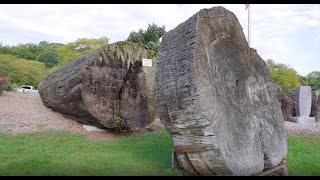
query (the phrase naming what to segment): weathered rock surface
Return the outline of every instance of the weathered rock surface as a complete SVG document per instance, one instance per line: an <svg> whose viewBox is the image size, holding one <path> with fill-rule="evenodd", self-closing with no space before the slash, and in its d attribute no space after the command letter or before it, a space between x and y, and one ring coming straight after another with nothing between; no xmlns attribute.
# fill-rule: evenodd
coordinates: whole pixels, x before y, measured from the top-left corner
<svg viewBox="0 0 320 180"><path fill-rule="evenodd" d="M125 42L119 42L113 44L104 46L94 51L77 58L58 68L48 75L39 85L39 92L44 105L55 110L84 124L93 125L100 128L111 129L127 128L131 130L135 130L144 127L149 124L154 120L155 111L154 92L154 67L148 67L142 66L142 58L154 59L154 52L146 49L143 45Z"/></svg>
<svg viewBox="0 0 320 180"><path fill-rule="evenodd" d="M174 147L180 166L191 173L205 175L253 175L273 166L278 165L287 153L287 144L283 118L277 96L277 91L265 63L257 53L255 49L249 48L241 26L237 18L233 13L222 7L214 7L210 9L203 9L167 33L162 37L161 48L156 63L155 91L159 117L173 138Z"/></svg>

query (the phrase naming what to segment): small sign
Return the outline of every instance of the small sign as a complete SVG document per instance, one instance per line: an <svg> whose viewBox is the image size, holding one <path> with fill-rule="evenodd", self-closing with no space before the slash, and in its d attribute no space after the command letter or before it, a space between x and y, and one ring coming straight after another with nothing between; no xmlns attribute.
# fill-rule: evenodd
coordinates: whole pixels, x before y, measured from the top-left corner
<svg viewBox="0 0 320 180"><path fill-rule="evenodd" d="M142 59L142 66L147 66L152 67L152 60L150 59Z"/></svg>

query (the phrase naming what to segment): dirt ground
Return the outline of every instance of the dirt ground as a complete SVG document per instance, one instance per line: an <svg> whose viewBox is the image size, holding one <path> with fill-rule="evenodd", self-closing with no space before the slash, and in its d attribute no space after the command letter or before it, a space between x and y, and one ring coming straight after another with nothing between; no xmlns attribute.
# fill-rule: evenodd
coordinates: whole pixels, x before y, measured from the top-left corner
<svg viewBox="0 0 320 180"><path fill-rule="evenodd" d="M49 130L59 131L64 130L82 134L91 139L113 140L118 137L124 135L130 135L125 133L118 134L108 131L88 131L83 128L83 125L56 112L44 106L38 93L22 93L4 92L0 97L0 132L13 133L13 134L22 133L28 133ZM307 124L303 125L286 121L285 123L286 131L291 134L315 135L320 137L320 122L316 122L316 124ZM164 127L158 119L149 126L141 130L141 132L152 131Z"/></svg>
<svg viewBox="0 0 320 180"><path fill-rule="evenodd" d="M4 92L0 97L0 132L10 133L14 134L23 133L30 133L34 132L50 130L57 131L70 131L76 133L84 134L87 138L94 139L113 140L117 137L130 134L126 133L120 133L116 134L112 132L108 131L88 131L83 128L83 125L73 120L68 118L57 112L55 112L51 109L44 106L38 93L22 93ZM159 120L154 120L156 121L140 131L150 131L158 129L163 127Z"/></svg>

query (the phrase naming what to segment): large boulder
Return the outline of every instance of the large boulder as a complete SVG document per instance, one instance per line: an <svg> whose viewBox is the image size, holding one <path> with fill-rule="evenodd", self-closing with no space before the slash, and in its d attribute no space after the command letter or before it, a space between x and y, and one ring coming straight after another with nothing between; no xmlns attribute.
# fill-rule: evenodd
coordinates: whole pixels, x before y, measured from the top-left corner
<svg viewBox="0 0 320 180"><path fill-rule="evenodd" d="M183 168L193 174L208 175L252 175L262 172L265 168L269 168L277 165L283 160L287 153L286 135L283 118L277 96L277 90L264 62L254 49L249 47L241 26L235 14L222 7L214 7L210 9L203 9L167 33L162 37L161 48L156 63L155 91L159 117L173 138L173 143L178 162Z"/></svg>
<svg viewBox="0 0 320 180"><path fill-rule="evenodd" d="M39 92L44 105L84 124L93 125L100 128L109 129L119 129L126 128L130 130L137 130L150 124L154 119L155 113L154 90L154 66L142 66L142 59L146 58L152 60L155 56L154 52L147 49L144 45L126 42L120 42L104 46L94 51L79 57L60 67L55 70L42 80L39 85Z"/></svg>

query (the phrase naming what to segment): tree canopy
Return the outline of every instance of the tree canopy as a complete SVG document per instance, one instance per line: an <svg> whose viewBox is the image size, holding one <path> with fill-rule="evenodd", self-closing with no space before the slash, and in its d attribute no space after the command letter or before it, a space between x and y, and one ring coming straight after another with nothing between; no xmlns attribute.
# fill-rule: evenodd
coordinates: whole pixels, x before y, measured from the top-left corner
<svg viewBox="0 0 320 180"><path fill-rule="evenodd" d="M151 24L149 24L147 30L140 29L138 32L132 31L127 39L127 41L133 42L136 43L142 43L152 50L154 50L157 54L160 49L160 43L159 39L166 33L165 27L164 25L160 27L153 23Z"/></svg>
<svg viewBox="0 0 320 180"><path fill-rule="evenodd" d="M312 72L306 75L305 78L307 82L307 85L311 86L314 91L319 90L320 90L320 71L312 71Z"/></svg>
<svg viewBox="0 0 320 180"><path fill-rule="evenodd" d="M45 67L51 68L56 65L57 65L57 64L59 60L59 56L56 50L55 49L51 49L49 48L44 51L44 52L37 56L36 60L40 62L42 62L47 66Z"/></svg>
<svg viewBox="0 0 320 180"><path fill-rule="evenodd" d="M0 42L0 76L5 76L9 77L11 82L20 85L24 84L31 85L36 87L39 82L44 78L46 74L58 67L80 56L96 49L101 46L108 44L109 40L105 37L96 39L82 38L75 41L67 44L55 43L50 43L46 41L42 41L37 44L31 43L24 44L20 44L15 46L4 46Z"/></svg>
<svg viewBox="0 0 320 180"><path fill-rule="evenodd" d="M0 54L0 75L3 76L8 77L11 82L17 84L17 85L21 85L25 84L30 85L37 87L38 83L43 79L48 72L45 65L42 63L34 61L18 58L14 56L2 54Z"/></svg>
<svg viewBox="0 0 320 180"><path fill-rule="evenodd" d="M269 59L266 62L266 63L271 74L272 78L280 91L290 97L292 97L296 87L300 85L300 77L298 73L292 68L287 65L280 63L275 63L273 60Z"/></svg>
<svg viewBox="0 0 320 180"><path fill-rule="evenodd" d="M57 55L56 49L61 46L63 46L63 44L55 43L49 43L45 41L42 41L38 44L30 43L24 44L20 44L16 46L0 46L0 54L5 54L17 57L22 59L31 60L42 62L48 67L52 67L58 63L58 61L57 57L53 57ZM52 57L49 57L49 53L50 55Z"/></svg>
<svg viewBox="0 0 320 180"><path fill-rule="evenodd" d="M92 39L84 38L78 39L74 42L72 42L58 48L57 47L57 52L59 56L59 61L57 64L57 65L50 69L52 70L80 56L90 52L104 45L106 45L109 43L109 39L107 37L103 37L101 38L96 39Z"/></svg>

